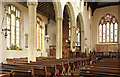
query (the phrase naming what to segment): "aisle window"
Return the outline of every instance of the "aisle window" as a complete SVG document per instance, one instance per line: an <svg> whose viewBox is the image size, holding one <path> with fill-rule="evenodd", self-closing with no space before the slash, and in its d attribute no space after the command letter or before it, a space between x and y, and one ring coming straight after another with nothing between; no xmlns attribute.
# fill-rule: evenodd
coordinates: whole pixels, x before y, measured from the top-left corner
<svg viewBox="0 0 120 77"><path fill-rule="evenodd" d="M37 49L43 50L42 49L42 21L40 17L37 17Z"/></svg>
<svg viewBox="0 0 120 77"><path fill-rule="evenodd" d="M100 21L99 26L99 43L117 43L118 41L118 23L116 17L111 14L107 14L103 16Z"/></svg>
<svg viewBox="0 0 120 77"><path fill-rule="evenodd" d="M15 46L20 47L20 10L16 7L13 5L8 5L7 18L7 29L9 29L11 30L7 32L7 47L10 47L12 45L17 45Z"/></svg>

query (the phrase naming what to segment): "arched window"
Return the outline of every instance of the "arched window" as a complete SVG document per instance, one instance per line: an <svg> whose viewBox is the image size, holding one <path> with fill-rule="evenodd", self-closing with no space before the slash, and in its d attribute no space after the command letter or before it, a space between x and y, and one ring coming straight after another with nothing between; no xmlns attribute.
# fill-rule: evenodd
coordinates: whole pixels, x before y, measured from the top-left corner
<svg viewBox="0 0 120 77"><path fill-rule="evenodd" d="M42 49L42 21L40 17L37 17L37 49Z"/></svg>
<svg viewBox="0 0 120 77"><path fill-rule="evenodd" d="M7 29L9 29L11 30L7 32L7 36L8 34L7 39L7 47L10 47L12 45L17 45L17 47L20 47L20 10L13 5L8 5L7 18Z"/></svg>
<svg viewBox="0 0 120 77"><path fill-rule="evenodd" d="M100 21L99 26L99 43L117 43L118 41L118 23L116 18L114 18L116 17L110 14L107 14L103 16Z"/></svg>

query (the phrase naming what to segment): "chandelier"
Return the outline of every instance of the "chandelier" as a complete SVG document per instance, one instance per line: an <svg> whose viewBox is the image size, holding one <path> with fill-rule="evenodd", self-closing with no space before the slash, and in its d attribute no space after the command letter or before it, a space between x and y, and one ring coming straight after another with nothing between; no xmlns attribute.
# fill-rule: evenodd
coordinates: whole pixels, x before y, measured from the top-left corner
<svg viewBox="0 0 120 77"><path fill-rule="evenodd" d="M7 31L10 31L10 29L7 29L7 25L4 29L3 26L5 25L3 25L5 18L6 18L6 14L8 10L8 6L6 5L4 5L5 13L4 12L5 15L3 16L1 28L1 35L2 33L5 37L6 39L7 35Z"/></svg>

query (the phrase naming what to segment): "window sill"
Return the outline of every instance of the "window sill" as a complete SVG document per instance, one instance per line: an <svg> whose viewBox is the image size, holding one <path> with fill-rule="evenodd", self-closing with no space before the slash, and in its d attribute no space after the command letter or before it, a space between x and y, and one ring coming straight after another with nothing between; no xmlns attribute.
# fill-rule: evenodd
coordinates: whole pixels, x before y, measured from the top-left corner
<svg viewBox="0 0 120 77"><path fill-rule="evenodd" d="M36 51L38 52L42 52L42 50L40 51Z"/></svg>
<svg viewBox="0 0 120 77"><path fill-rule="evenodd" d="M17 51L15 52L19 51L23 51L21 50L6 50L9 51Z"/></svg>
<svg viewBox="0 0 120 77"><path fill-rule="evenodd" d="M119 44L117 43L97 43L100 44Z"/></svg>

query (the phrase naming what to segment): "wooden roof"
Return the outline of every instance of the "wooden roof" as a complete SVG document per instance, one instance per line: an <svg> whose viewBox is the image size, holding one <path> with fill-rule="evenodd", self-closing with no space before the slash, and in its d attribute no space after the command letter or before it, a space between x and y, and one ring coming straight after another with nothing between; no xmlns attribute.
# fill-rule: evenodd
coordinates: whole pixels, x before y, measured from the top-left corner
<svg viewBox="0 0 120 77"><path fill-rule="evenodd" d="M55 14L54 7L52 2L38 2L37 11L39 13L46 17L51 19L54 20L55 20ZM27 2L19 2L19 4L23 5L23 6L27 7Z"/></svg>
<svg viewBox="0 0 120 77"><path fill-rule="evenodd" d="M55 11L54 11L54 7L52 2L38 2L37 11L39 13L46 17L49 18L55 21ZM106 7L106 6L120 5L120 2L87 2L87 8L90 6L92 10L92 16L94 12L97 8ZM24 6L27 7L27 2L19 2L20 4ZM65 15L63 15L63 18ZM65 12L66 12L66 11ZM65 13L64 13L65 14Z"/></svg>
<svg viewBox="0 0 120 77"><path fill-rule="evenodd" d="M120 5L120 2L88 2L87 4L87 8L90 6L92 10L92 16L93 14L96 9L108 6Z"/></svg>

